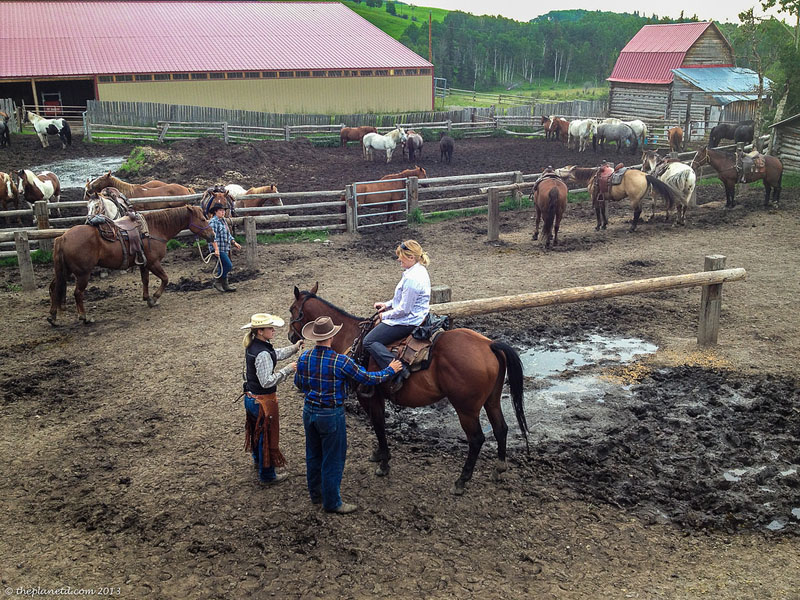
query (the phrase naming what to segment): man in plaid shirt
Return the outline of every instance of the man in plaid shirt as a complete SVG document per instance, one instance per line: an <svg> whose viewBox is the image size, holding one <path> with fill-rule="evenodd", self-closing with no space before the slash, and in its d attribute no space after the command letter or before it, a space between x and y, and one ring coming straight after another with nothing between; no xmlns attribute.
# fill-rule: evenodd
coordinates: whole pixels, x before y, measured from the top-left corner
<svg viewBox="0 0 800 600"><path fill-rule="evenodd" d="M347 445L345 416L343 402L347 395L347 380L352 379L365 385L375 385L388 379L402 368L400 361L394 360L384 370L372 372L367 371L347 356L337 352L331 348L333 338L343 325L334 325L330 317L319 317L313 322L307 323L302 330L303 337L316 342L315 348L303 353L297 363L294 383L304 394L303 422L306 435L306 459L308 488L312 503L321 504L327 512L346 514L356 510L357 505L341 502L340 487L345 462Z"/></svg>

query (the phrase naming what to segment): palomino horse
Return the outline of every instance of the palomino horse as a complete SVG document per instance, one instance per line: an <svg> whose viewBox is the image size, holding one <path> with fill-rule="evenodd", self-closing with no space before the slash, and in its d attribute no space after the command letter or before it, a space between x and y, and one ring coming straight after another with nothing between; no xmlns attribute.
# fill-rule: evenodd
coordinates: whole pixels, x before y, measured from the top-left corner
<svg viewBox="0 0 800 600"><path fill-rule="evenodd" d="M26 111L25 122L30 122L33 126L44 148L49 146L48 135L58 135L62 144L62 149L66 149L72 142L71 130L67 121L63 118L49 119L44 118L30 111Z"/></svg>
<svg viewBox="0 0 800 600"><path fill-rule="evenodd" d="M33 205L38 201L44 201L56 203L60 201L60 183L58 177L53 173L49 171L44 171L36 175L32 171L23 169L16 172L19 178L18 189L18 197ZM59 217L61 216L60 208L56 207Z"/></svg>
<svg viewBox="0 0 800 600"><path fill-rule="evenodd" d="M0 202L3 211L9 210L9 204L14 204L14 210L19 210L19 191L18 187L13 180L11 175L6 173L0 172ZM21 216L17 215L17 222L22 226L22 221ZM10 223L11 218L6 215L5 220L6 224Z"/></svg>
<svg viewBox="0 0 800 600"><path fill-rule="evenodd" d="M619 184L611 186L609 191L601 194L600 182L597 176L603 167L585 168L569 166L554 171L567 182L573 182L587 185L593 202L597 220L596 230L605 229L608 222L606 212L606 199L615 200L621 200L627 197L630 201L634 216L630 231L635 231L641 215L642 207L642 199L647 193L651 186L666 199L670 206L674 202L672 189L653 175L647 175L639 170L630 168L625 171Z"/></svg>
<svg viewBox="0 0 800 600"><path fill-rule="evenodd" d="M424 140L421 135L410 129L407 133L407 140L404 147L404 154L407 148L409 161L414 161L416 157L421 158Z"/></svg>
<svg viewBox="0 0 800 600"><path fill-rule="evenodd" d="M186 204L186 200L167 201L137 205L133 198L152 198L170 196L186 196L194 193L193 189L177 184L168 184L155 180L140 185L129 183L111 175L110 171L87 183L85 187L85 195L94 192L98 192L107 187L114 187L121 191L131 202L135 208L150 210L182 206Z"/></svg>
<svg viewBox="0 0 800 600"><path fill-rule="evenodd" d="M267 206L284 206L280 197L274 197L272 198L245 198L237 199L235 203L236 208L247 208ZM244 196L270 194L275 194L279 193L276 185L264 185L266 186L252 187L244 192Z"/></svg>
<svg viewBox="0 0 800 600"><path fill-rule="evenodd" d="M735 196L736 184L740 179L740 170L737 166L737 160L736 155L702 146L697 151L691 164L691 169L696 170L703 165L708 164L717 171L719 177L725 187L726 195L726 207L733 207L735 203ZM762 179L765 190L764 206L769 206L772 189L772 202L777 206L779 202L783 169L783 164L777 157L766 155L757 155L765 161L764 170L760 172L745 172L745 183Z"/></svg>
<svg viewBox="0 0 800 600"><path fill-rule="evenodd" d="M406 179L410 177L416 177L420 179L427 178L427 174L424 168L415 165L415 169L409 169L396 173L384 175L379 181L357 185L354 190L359 206L380 204L379 212L385 212L385 223L396 220L401 209L397 204L406 197Z"/></svg>
<svg viewBox="0 0 800 600"><path fill-rule="evenodd" d="M676 126L669 129L667 134L668 138L669 147L671 152L681 152L683 147L683 130L680 126Z"/></svg>
<svg viewBox="0 0 800 600"><path fill-rule="evenodd" d="M76 225L55 240L53 248L54 277L50 285L51 304L48 320L52 325L56 324L57 309L64 309L67 284L70 273L76 278L75 297L79 318L86 324L94 321L86 316L83 299L90 275L95 266L117 269L125 269L134 266L135 256L123 249L121 240L112 242L103 238L97 227L90 225ZM167 242L187 227L193 233L209 241L214 240L214 233L198 206L179 207L142 213L147 225L148 233L142 244L146 258L146 265L140 266L143 289L143 299L151 307L156 306L169 280L168 276L161 265L161 261L166 255ZM149 272L160 278L160 285L151 298L149 294Z"/></svg>
<svg viewBox="0 0 800 600"><path fill-rule="evenodd" d="M648 150L642 154L642 171L654 175L671 188L678 201L676 209L676 218L673 225L685 225L685 217L687 209L692 202L696 184L696 176L694 170L688 165L677 160L663 159L656 151ZM668 221L670 205L668 202L666 211Z"/></svg>
<svg viewBox="0 0 800 600"><path fill-rule="evenodd" d="M486 413L498 445L498 460L495 467L495 476L506 470L506 442L508 430L501 407L501 394L507 372L511 393L511 397L519 427L527 442L528 429L523 404L523 372L519 356L513 348L501 342L493 341L470 329L458 328L441 333L432 348L430 364L427 369L414 372L392 400L398 405L420 407L432 404L446 397L455 409L468 441L468 454L461 473L454 485L453 493L462 495L466 482L471 479L474 467L485 438L479 419L481 408ZM309 291L301 291L294 287L294 301L290 307L291 318L288 338L294 342L300 339L303 325L325 314L344 327L333 337L332 348L341 354L347 352L359 336L361 319L350 314L317 296L318 283ZM385 384L381 384L369 399L358 394L359 402L369 416L377 437L378 445L370 460L380 463L376 475L388 475L390 457L385 428ZM375 369L372 361L369 368Z"/></svg>
<svg viewBox="0 0 800 600"><path fill-rule="evenodd" d="M382 150L386 152L386 163L390 162L393 152L398 145L406 143L407 137L406 132L399 126L385 135L381 135L377 133L368 133L364 135L362 142L365 158L373 161L373 154L374 150Z"/></svg>
<svg viewBox="0 0 800 600"><path fill-rule="evenodd" d="M568 133L568 139L567 144L568 148L572 148L574 142L574 149L580 152L585 152L590 135L593 139L597 134L597 122L593 119L581 119L574 120L569 124Z"/></svg>
<svg viewBox="0 0 800 600"><path fill-rule="evenodd" d="M535 231L532 240L538 240L540 220L543 221L543 233L545 241L545 249L549 249L552 241L553 245L558 245L558 233L563 215L566 208L568 191L566 185L561 178L556 175L551 166L543 172L543 178L538 182L531 195L534 201L536 216Z"/></svg>
<svg viewBox="0 0 800 600"><path fill-rule="evenodd" d="M340 146L347 146L347 143L351 141L356 141L360 142L367 133L377 133L377 129L372 126L361 126L359 127L343 127L340 131Z"/></svg>
<svg viewBox="0 0 800 600"><path fill-rule="evenodd" d="M100 214L105 216L112 220L116 220L125 216L133 210L127 199L120 191L113 187L109 187L102 190L97 194L93 194L93 196L87 203L87 216L91 216Z"/></svg>

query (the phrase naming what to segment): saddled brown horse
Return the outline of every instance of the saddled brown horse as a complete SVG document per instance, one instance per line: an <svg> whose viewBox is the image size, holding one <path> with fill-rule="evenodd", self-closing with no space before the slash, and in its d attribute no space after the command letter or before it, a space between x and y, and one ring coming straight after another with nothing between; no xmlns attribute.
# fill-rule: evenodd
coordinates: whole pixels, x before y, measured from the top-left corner
<svg viewBox="0 0 800 600"><path fill-rule="evenodd" d="M523 371L519 356L513 348L501 342L497 342L469 329L460 328L443 332L436 338L429 367L411 374L393 400L398 405L416 407L427 406L447 397L457 413L469 445L466 461L453 489L454 494L462 494L466 483L471 479L474 467L485 438L479 419L481 408L486 413L498 445L498 460L495 467L495 476L506 470L506 442L508 430L501 407L501 394L507 373L511 392L511 397L519 427L527 442L528 429L523 404ZM300 339L303 325L323 315L330 316L335 323L344 325L333 339L333 349L341 353L346 353L360 333L359 324L363 321L317 296L318 283L309 292L294 288L294 301L290 307L291 318L288 338L294 342ZM370 398L358 396L359 401L369 416L377 437L378 446L371 459L379 464L375 474L388 475L390 457L385 428L385 384L381 384ZM369 369L376 368L372 361Z"/></svg>
<svg viewBox="0 0 800 600"><path fill-rule="evenodd" d="M736 184L740 178L740 172L737 166L737 159L735 154L710 148L702 145L697 151L691 165L695 172L703 165L708 164L717 171L719 177L725 187L726 197L726 207L733 207L735 203L735 196ZM768 206L772 194L772 202L777 206L779 202L782 181L783 163L776 157L768 155L758 155L765 160L765 168L763 172L751 172L745 174L745 183L762 179L765 190L764 207Z"/></svg>
<svg viewBox="0 0 800 600"><path fill-rule="evenodd" d="M359 127L343 127L340 131L340 146L347 146L348 141L356 141L360 142L366 133L377 133L377 129L372 126L361 126Z"/></svg>
<svg viewBox="0 0 800 600"><path fill-rule="evenodd" d="M407 169L397 173L388 174L381 177L380 181L358 185L355 189L357 201L360 206L380 203L382 207L380 212L392 213L400 210L398 204L405 196L405 178L416 177L420 179L427 178L426 169L416 166L412 169ZM399 214L385 214L385 222L398 220Z"/></svg>
<svg viewBox="0 0 800 600"><path fill-rule="evenodd" d="M144 184L131 184L111 175L111 171L87 183L85 187L85 196L93 192L98 192L106 187L115 187L126 196L136 210L153 210L167 208L179 207L186 204L185 200L168 201L151 203L138 203L133 199L140 198L153 198L169 196L184 196L194 194L194 190L178 184L165 183L157 180L153 180Z"/></svg>
<svg viewBox="0 0 800 600"><path fill-rule="evenodd" d="M683 145L683 130L680 126L676 126L668 129L668 140L671 152L681 152Z"/></svg>
<svg viewBox="0 0 800 600"><path fill-rule="evenodd" d="M134 266L135 257L124 250L120 241L107 241L101 235L97 227L87 224L72 227L54 241L53 251L54 277L50 285L50 295L51 303L48 321L55 326L58 308L64 309L67 284L70 274L75 275L76 283L74 295L80 320L87 324L94 321L86 316L83 298L93 267L98 266L114 269L125 269ZM146 262L140 269L143 288L143 299L151 307L156 306L169 280L161 264L166 252L167 242L185 228L211 242L215 237L199 206L184 206L179 208L173 208L142 213L147 225L149 233L142 241ZM151 298L149 294L149 272L160 278L160 285Z"/></svg>
<svg viewBox="0 0 800 600"><path fill-rule="evenodd" d="M545 176L536 186L531 195L534 201L536 216L535 231L532 240L538 240L540 222L543 221L543 233L545 241L545 248L550 249L551 239L554 246L558 244L558 233L563 215L567 205L568 190L566 184L551 170L545 172Z"/></svg>

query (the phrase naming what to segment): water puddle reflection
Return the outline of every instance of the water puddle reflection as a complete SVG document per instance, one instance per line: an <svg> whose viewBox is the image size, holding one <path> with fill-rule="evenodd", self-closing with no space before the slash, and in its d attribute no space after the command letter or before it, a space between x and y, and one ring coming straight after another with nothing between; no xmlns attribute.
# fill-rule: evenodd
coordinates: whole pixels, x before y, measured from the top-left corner
<svg viewBox="0 0 800 600"><path fill-rule="evenodd" d="M126 157L118 156L101 156L103 157L70 158L31 167L32 172L50 171L58 175L61 189L76 188L83 188L86 183L87 179L93 179L110 170L115 171L125 162Z"/></svg>

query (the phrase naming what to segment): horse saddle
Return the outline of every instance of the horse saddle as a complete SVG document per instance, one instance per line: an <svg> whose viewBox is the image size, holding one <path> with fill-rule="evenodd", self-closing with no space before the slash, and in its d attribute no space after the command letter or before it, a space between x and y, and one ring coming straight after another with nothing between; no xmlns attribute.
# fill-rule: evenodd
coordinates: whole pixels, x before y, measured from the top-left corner
<svg viewBox="0 0 800 600"><path fill-rule="evenodd" d="M613 167L606 165L599 169L596 177L599 194L603 195L609 192L612 185L614 185L612 178L615 173ZM617 183L622 180L620 178Z"/></svg>
<svg viewBox="0 0 800 600"><path fill-rule="evenodd" d="M532 198L536 191L539 185L544 181L548 179L561 179L553 170L543 171L540 176L535 182L530 194L529 198ZM550 166L548 169L552 169Z"/></svg>
<svg viewBox="0 0 800 600"><path fill-rule="evenodd" d="M133 256L135 264L139 266L146 266L146 258L142 243L142 238L148 236L148 231L146 222L141 214L134 212L133 217L129 215L113 221L104 215L95 215L87 219L86 224L95 226L103 239L110 242L120 242L123 252L123 268L127 268L129 256Z"/></svg>
<svg viewBox="0 0 800 600"><path fill-rule="evenodd" d="M411 372L427 369L430 365L432 348L438 336L450 327L449 317L434 315L429 313L424 322L413 330L411 334L392 343L387 346L388 350L396 355L398 359L405 363Z"/></svg>
<svg viewBox="0 0 800 600"><path fill-rule="evenodd" d="M757 175L763 177L766 170L766 160L764 156L755 150L749 153L741 155L740 180L741 182L745 182L749 176Z"/></svg>

